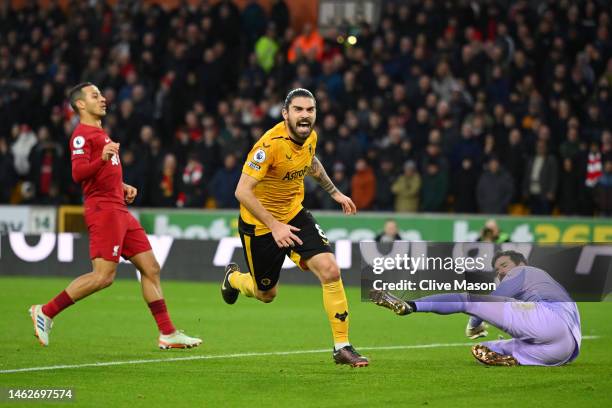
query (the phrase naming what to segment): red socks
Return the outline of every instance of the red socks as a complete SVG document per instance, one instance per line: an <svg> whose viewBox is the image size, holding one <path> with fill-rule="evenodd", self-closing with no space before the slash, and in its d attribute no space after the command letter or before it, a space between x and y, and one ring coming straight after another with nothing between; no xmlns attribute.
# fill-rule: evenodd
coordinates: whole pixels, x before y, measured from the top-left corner
<svg viewBox="0 0 612 408"><path fill-rule="evenodd" d="M158 300L148 304L152 314L155 319L160 332L165 335L172 334L176 330L169 316L164 299ZM50 318L53 318L63 310L75 303L70 297L65 290L64 290L50 301L42 307L42 312Z"/></svg>
<svg viewBox="0 0 612 408"><path fill-rule="evenodd" d="M70 297L65 290L64 290L54 298L42 307L42 312L50 318L54 318L58 313L75 303Z"/></svg>
<svg viewBox="0 0 612 408"><path fill-rule="evenodd" d="M148 304L152 314L155 319L160 332L165 335L172 334L176 330L169 316L164 299L159 300L155 301Z"/></svg>

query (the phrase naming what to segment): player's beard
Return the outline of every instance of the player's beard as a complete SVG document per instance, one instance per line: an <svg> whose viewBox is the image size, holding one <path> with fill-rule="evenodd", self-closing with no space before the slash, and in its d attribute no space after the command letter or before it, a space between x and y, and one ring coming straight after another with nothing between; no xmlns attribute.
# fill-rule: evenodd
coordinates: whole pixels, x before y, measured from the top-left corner
<svg viewBox="0 0 612 408"><path fill-rule="evenodd" d="M297 142L302 143L306 140L312 131L313 125L309 120L308 123L308 130L304 129L305 130L298 130L298 123L304 122L304 120L300 121L300 120L296 121L294 125L289 119L287 122L291 135Z"/></svg>

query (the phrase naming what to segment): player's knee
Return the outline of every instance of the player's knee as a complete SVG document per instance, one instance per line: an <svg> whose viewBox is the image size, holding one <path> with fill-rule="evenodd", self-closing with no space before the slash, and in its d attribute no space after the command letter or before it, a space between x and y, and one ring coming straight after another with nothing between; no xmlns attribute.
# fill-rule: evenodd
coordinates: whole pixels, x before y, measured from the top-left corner
<svg viewBox="0 0 612 408"><path fill-rule="evenodd" d="M116 266L114 265L110 267L106 265L97 265L94 269L94 285L97 291L111 286L114 280L116 273Z"/></svg>
<svg viewBox="0 0 612 408"><path fill-rule="evenodd" d="M276 291L268 291L262 292L264 291L258 291L256 296L258 300L262 301L264 303L270 303L275 299L276 295Z"/></svg>
<svg viewBox="0 0 612 408"><path fill-rule="evenodd" d="M151 278L159 278L161 272L161 268L158 262L154 261L148 266L144 272L144 274Z"/></svg>
<svg viewBox="0 0 612 408"><path fill-rule="evenodd" d="M98 290L100 290L108 287L111 286L114 281L115 273L111 273L107 274L99 274L96 281L96 285Z"/></svg>
<svg viewBox="0 0 612 408"><path fill-rule="evenodd" d="M340 270L337 264L330 260L321 265L319 272L319 278L322 283L331 283L340 280Z"/></svg>

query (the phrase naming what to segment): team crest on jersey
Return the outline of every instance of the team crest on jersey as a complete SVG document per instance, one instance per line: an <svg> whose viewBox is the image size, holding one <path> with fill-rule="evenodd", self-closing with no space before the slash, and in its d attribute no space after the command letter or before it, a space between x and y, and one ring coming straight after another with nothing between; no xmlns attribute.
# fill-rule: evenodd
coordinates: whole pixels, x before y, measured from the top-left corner
<svg viewBox="0 0 612 408"><path fill-rule="evenodd" d="M75 149L79 149L83 147L85 143L85 139L83 136L79 135L73 139L73 146Z"/></svg>
<svg viewBox="0 0 612 408"><path fill-rule="evenodd" d="M254 153L253 160L253 161L258 163L262 163L264 162L266 158L266 154L264 150L263 149L259 149Z"/></svg>

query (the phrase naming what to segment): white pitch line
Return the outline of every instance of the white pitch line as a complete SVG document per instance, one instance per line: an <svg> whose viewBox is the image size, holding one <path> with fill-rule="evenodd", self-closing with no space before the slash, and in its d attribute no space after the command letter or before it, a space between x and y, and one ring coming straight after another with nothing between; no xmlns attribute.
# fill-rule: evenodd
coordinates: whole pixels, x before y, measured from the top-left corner
<svg viewBox="0 0 612 408"><path fill-rule="evenodd" d="M141 360L114 361L68 365L61 365L23 368L0 370L0 374L5 374L25 372L42 371L85 368L90 367L99 367L156 363L200 360L229 359L251 357L279 356L290 355L311 354L320 353L328 353L331 349L315 349L313 350L281 351L277 352L260 352L242 353L218 355L205 355L182 357ZM470 346L477 343L431 343L433 344L409 345L383 346L358 347L361 350L389 350L457 347ZM598 339L601 336L583 336L584 340Z"/></svg>

